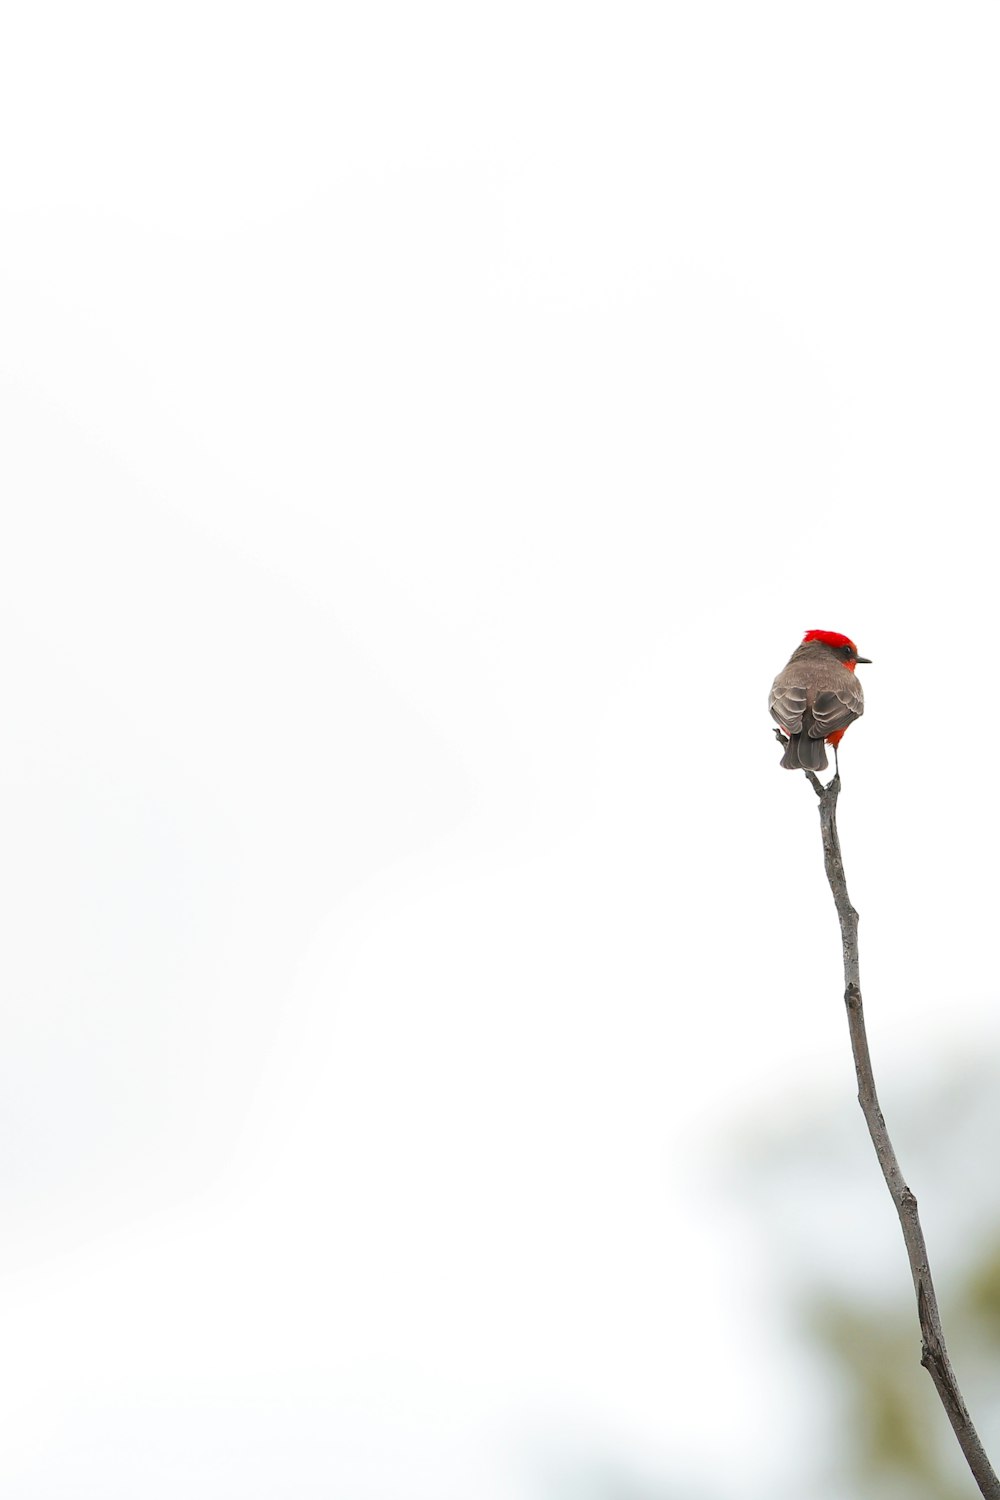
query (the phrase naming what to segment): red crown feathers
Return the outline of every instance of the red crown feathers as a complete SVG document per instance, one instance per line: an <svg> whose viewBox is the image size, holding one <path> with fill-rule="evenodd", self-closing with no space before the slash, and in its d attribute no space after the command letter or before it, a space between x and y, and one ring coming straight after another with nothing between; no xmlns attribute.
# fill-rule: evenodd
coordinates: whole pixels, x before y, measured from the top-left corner
<svg viewBox="0 0 1000 1500"><path fill-rule="evenodd" d="M835 649L850 647L856 652L857 648L851 639L840 633L821 630L808 630L804 636L803 643L815 640L823 643Z"/></svg>

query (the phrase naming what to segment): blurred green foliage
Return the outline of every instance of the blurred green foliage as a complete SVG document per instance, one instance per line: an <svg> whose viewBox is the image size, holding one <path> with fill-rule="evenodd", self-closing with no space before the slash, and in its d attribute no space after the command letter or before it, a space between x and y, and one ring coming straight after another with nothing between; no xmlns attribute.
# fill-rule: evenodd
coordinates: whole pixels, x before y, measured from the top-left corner
<svg viewBox="0 0 1000 1500"><path fill-rule="evenodd" d="M768 1113L759 1130L749 1129L733 1153L745 1203L786 1329L798 1335L804 1356L795 1437L798 1452L795 1500L972 1500L979 1493L929 1375L921 1365L921 1340L914 1291L897 1220L857 1108L842 1096L802 1094ZM928 1062L924 1078L902 1068L889 1076L883 1102L908 1183L918 1196L947 1345L963 1395L993 1466L1000 1468L1000 1173L993 1171L993 1142L1000 1138L1000 1107L993 1040L984 1036L975 1049L940 1049Z"/></svg>
<svg viewBox="0 0 1000 1500"><path fill-rule="evenodd" d="M812 1311L811 1334L830 1357L841 1389L839 1436L834 1464L837 1478L855 1487L858 1495L892 1494L897 1490L915 1500L960 1500L969 1493L967 1484L955 1483L952 1463L942 1461L941 1440L954 1441L942 1411L940 1424L935 1422L920 1382L925 1380L935 1401L927 1375L919 1365L920 1345L915 1315L911 1307L864 1307L830 1298L820 1301Z"/></svg>
<svg viewBox="0 0 1000 1500"><path fill-rule="evenodd" d="M890 1500L967 1500L978 1493L930 1379L920 1363L921 1340L909 1277L901 1264L899 1293L872 1300L820 1291L805 1303L804 1327L810 1339L823 1354L839 1391L837 1433L832 1468L837 1493ZM960 1275L954 1269L938 1284L946 1339L965 1399L995 1466L1000 1460L990 1430L995 1434L1000 1393L1000 1229L984 1235Z"/></svg>

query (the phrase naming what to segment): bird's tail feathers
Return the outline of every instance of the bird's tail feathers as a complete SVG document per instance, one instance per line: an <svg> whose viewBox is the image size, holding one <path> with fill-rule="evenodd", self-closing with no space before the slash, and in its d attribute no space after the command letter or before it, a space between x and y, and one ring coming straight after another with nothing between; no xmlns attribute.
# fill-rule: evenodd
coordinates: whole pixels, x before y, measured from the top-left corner
<svg viewBox="0 0 1000 1500"><path fill-rule="evenodd" d="M812 739L805 733L790 736L780 765L787 769L801 769L815 772L827 770L828 760L823 739Z"/></svg>

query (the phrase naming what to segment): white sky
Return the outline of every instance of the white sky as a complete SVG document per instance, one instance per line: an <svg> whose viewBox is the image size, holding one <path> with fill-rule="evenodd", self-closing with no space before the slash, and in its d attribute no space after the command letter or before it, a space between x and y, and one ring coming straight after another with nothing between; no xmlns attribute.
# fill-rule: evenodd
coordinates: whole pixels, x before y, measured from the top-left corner
<svg viewBox="0 0 1000 1500"><path fill-rule="evenodd" d="M551 1500L554 1467L603 1462L688 1482L691 1498L791 1496L799 1389L744 1213L727 1202L719 1169L749 1121L784 1118L824 1096L854 1108L835 931L809 788L781 771L766 712L767 687L806 627L845 630L867 656L868 714L845 741L841 829L862 930L866 1001L885 1102L949 1048L982 1047L996 1004L996 544L1000 225L996 6L239 6L29 6L8 21L0 68L0 243L3 1045L0 1049L0 1294L3 1491L22 1499Z"/></svg>

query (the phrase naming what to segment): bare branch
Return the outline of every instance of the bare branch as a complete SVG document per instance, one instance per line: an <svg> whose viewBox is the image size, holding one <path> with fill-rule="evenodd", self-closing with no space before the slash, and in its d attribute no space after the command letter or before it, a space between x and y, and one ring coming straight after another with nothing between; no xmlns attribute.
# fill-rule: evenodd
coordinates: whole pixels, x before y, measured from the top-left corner
<svg viewBox="0 0 1000 1500"><path fill-rule="evenodd" d="M1000 1485L962 1398L947 1352L916 1199L903 1178L877 1098L863 1014L858 953L858 914L849 900L836 822L836 810L841 784L838 773L825 788L812 773L805 772L818 797L825 868L837 910L842 938L847 1016L859 1090L859 1100L883 1175L898 1213L915 1290L922 1341L922 1365L928 1370L981 1494L989 1500L1000 1500Z"/></svg>

